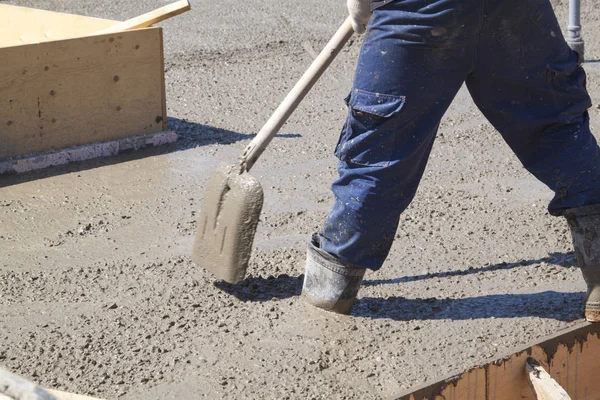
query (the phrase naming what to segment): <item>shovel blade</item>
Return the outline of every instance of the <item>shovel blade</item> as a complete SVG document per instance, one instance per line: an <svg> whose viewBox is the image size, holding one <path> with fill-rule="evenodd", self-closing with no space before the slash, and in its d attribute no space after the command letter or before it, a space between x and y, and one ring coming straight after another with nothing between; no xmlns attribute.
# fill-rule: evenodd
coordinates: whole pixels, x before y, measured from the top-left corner
<svg viewBox="0 0 600 400"><path fill-rule="evenodd" d="M247 172L238 174L236 166L221 165L210 175L205 191L205 195L198 219L197 230L192 257L194 262L214 274L216 278L231 283L237 283L244 279L251 253L254 238L263 203L263 190L258 181Z"/></svg>

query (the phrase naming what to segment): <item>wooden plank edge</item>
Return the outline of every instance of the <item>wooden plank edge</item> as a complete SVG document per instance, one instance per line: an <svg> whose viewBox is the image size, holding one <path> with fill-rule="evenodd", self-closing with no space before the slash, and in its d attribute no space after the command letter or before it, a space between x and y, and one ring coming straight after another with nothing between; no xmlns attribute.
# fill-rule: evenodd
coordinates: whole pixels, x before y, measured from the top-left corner
<svg viewBox="0 0 600 400"><path fill-rule="evenodd" d="M46 391L55 396L59 400L101 400L103 399L83 395L66 392L56 390L52 389L46 389Z"/></svg>
<svg viewBox="0 0 600 400"><path fill-rule="evenodd" d="M55 390L43 388L31 381L4 369L0 367L0 400L28 399L35 400L100 400L102 399Z"/></svg>
<svg viewBox="0 0 600 400"><path fill-rule="evenodd" d="M509 360L513 357L524 353L531 354L533 348L537 346L543 349L548 358L546 361L549 365L557 350L560 345L566 345L569 350L573 349L578 343L581 347L587 339L589 335L594 335L600 338L600 323L581 322L557 332L553 335L547 336L542 338L537 342L530 345L525 348L520 348L513 351L505 357L488 359L482 363L461 372L447 376L433 383L427 382L421 385L418 385L389 398L399 400L419 400L428 399L433 400L441 397L441 393L448 387L452 385L456 386L459 380L470 372L477 369L484 369L493 364L500 365ZM525 370L524 364L522 369Z"/></svg>
<svg viewBox="0 0 600 400"><path fill-rule="evenodd" d="M101 400L103 399L88 396L71 393L55 390L45 389L45 391L54 396L58 400ZM0 393L0 400L14 400L14 398L5 395Z"/></svg>
<svg viewBox="0 0 600 400"><path fill-rule="evenodd" d="M161 85L162 107L162 129L166 131L167 125L167 108L166 104L167 100L166 95L166 88L165 69L164 46L164 38L162 28L158 27L160 31L159 35L160 43L160 61L159 65L161 77Z"/></svg>
<svg viewBox="0 0 600 400"><path fill-rule="evenodd" d="M536 396L536 399L541 400L571 400L571 397L567 393L548 373L534 358L528 358L525 366L529 384Z"/></svg>
<svg viewBox="0 0 600 400"><path fill-rule="evenodd" d="M113 156L127 150L136 150L150 146L158 146L174 142L179 138L175 131L163 131L158 133L147 134L111 141L98 143L94 143L53 151L41 153L34 153L2 160L0 160L0 175L12 173L23 173L50 167L55 166L102 157L106 157Z"/></svg>
<svg viewBox="0 0 600 400"><path fill-rule="evenodd" d="M99 34L93 33L76 37L71 37L53 40L45 42L28 43L18 44L12 45L7 47L3 47L0 44L0 52L6 49L17 48L17 47L21 48L25 46L38 46L43 45L49 43L66 43L70 41L75 41L85 37L92 37L96 38L101 41L106 39L110 40L111 36L115 36L115 33ZM151 27L139 28L141 29L154 30L163 29L159 27L154 27L150 26Z"/></svg>
<svg viewBox="0 0 600 400"><path fill-rule="evenodd" d="M108 28L96 32L93 34L101 34L114 33L127 30L148 27L154 24L181 14L191 9L191 6L188 0L180 0L149 12L114 25Z"/></svg>
<svg viewBox="0 0 600 400"><path fill-rule="evenodd" d="M45 10L41 9L0 4L0 20L4 25L0 25L0 49L29 44L36 44L45 42L85 36L99 30L104 29L119 23L120 21L91 17L81 15Z"/></svg>
<svg viewBox="0 0 600 400"><path fill-rule="evenodd" d="M53 396L58 400L101 400L103 399L81 395L65 392L54 390L45 389L45 391ZM0 400L13 400L15 398L0 394ZM47 400L48 398L47 396L42 400Z"/></svg>

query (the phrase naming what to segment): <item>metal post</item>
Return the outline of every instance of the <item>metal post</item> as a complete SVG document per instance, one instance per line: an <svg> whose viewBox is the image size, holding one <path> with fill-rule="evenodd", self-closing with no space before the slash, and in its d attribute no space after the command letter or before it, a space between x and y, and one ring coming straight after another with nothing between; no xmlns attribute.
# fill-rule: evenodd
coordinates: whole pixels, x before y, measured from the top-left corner
<svg viewBox="0 0 600 400"><path fill-rule="evenodd" d="M578 53L582 62L584 59L584 42L581 34L580 11L581 9L580 4L580 0L569 0L569 16L568 33L567 42L570 48Z"/></svg>

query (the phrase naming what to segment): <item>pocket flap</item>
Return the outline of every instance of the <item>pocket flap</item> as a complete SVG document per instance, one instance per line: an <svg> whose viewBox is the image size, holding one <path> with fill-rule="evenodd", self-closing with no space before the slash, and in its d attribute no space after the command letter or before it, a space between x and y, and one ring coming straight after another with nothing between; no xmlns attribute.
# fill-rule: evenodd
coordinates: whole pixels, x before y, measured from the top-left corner
<svg viewBox="0 0 600 400"><path fill-rule="evenodd" d="M398 96L372 92L370 92L358 89L354 89L348 104L355 110L383 117L389 117L401 110L405 102L405 96Z"/></svg>

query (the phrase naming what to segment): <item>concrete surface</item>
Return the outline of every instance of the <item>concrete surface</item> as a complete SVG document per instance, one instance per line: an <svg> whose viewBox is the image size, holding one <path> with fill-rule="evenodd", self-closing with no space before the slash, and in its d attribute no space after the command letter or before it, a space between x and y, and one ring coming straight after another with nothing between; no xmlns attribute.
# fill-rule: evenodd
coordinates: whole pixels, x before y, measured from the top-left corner
<svg viewBox="0 0 600 400"><path fill-rule="evenodd" d="M141 399L210 398L353 398L370 399L390 397L400 390L474 366L481 360L505 354L580 320L584 286L574 259L565 222L548 216L545 207L552 194L525 172L499 136L476 109L465 90L461 91L444 119L417 198L403 216L391 257L379 273L369 273L351 317L337 316L314 310L299 301L306 241L320 225L332 201L328 186L336 174L333 150L346 111L342 99L348 91L360 41L352 41L252 170L265 189L265 203L247 280L236 287L215 282L209 274L194 267L189 258L206 178L219 161L233 162L345 17L344 1L226 1L193 3L193 11L165 22L167 86L169 127L183 137L177 144L0 179L0 365L49 387L107 398ZM11 4L30 5L124 20L167 2L162 1L12 0ZM583 33L586 40L588 84L595 106L590 110L594 132L600 132L600 56L598 11L592 2L583 2ZM562 22L567 20L567 1L553 1Z"/></svg>

